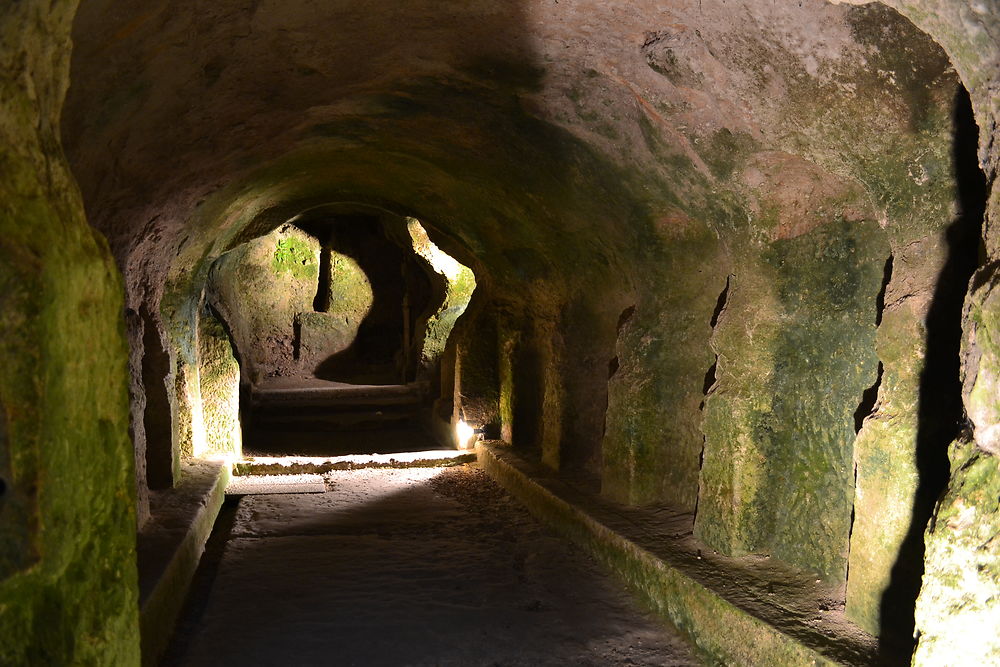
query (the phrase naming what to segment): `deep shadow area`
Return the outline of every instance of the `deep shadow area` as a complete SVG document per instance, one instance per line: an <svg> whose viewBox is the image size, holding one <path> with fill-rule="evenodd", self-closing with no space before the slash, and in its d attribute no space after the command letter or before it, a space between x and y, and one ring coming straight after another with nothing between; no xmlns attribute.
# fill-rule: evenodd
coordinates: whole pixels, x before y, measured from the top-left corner
<svg viewBox="0 0 1000 667"><path fill-rule="evenodd" d="M891 581L882 598L880 612L882 651L886 664L909 664L913 648L914 608L923 575L924 531L938 499L946 487L949 477L948 444L959 435L966 423L960 374L961 324L962 311L970 280L980 261L982 225L987 199L987 181L978 164L978 133L968 93L961 85L955 95L953 118L954 128L953 165L960 208L959 216L947 228L948 258L940 274L926 320L927 344L924 368L920 378L916 462L919 479L909 528L892 570Z"/></svg>
<svg viewBox="0 0 1000 667"><path fill-rule="evenodd" d="M287 428L257 428L244 431L244 456L295 456L326 457L361 454L387 454L440 449L441 445L429 434L423 431L414 419L384 428L347 428L335 430L317 430L309 429L295 430Z"/></svg>
<svg viewBox="0 0 1000 667"><path fill-rule="evenodd" d="M184 664L183 658L193 634L199 625L219 570L225 548L235 526L236 512L242 496L227 496L219 512L191 583L191 587L173 632L173 636L160 663L160 667L180 667Z"/></svg>
<svg viewBox="0 0 1000 667"><path fill-rule="evenodd" d="M138 311L142 324L142 346L143 351L141 367L142 383L145 393L145 408L142 415L145 433L146 479L149 489L168 489L173 487L172 434L170 401L165 381L169 374L171 361L155 321L148 308L143 304Z"/></svg>
<svg viewBox="0 0 1000 667"><path fill-rule="evenodd" d="M879 360L877 368L876 380L872 385L863 392L862 399L854 414L854 426L855 434L860 433L866 418L874 412L877 403L879 391L884 373L884 364Z"/></svg>
<svg viewBox="0 0 1000 667"><path fill-rule="evenodd" d="M441 446L423 429L426 385L421 383L402 385L356 385L315 380L305 381L288 380L281 383L272 382L267 388L258 387L252 397L248 419L243 423L244 453L250 456L334 456L352 454L387 453L436 449Z"/></svg>
<svg viewBox="0 0 1000 667"><path fill-rule="evenodd" d="M431 298L431 285L420 269L415 253L395 244L384 231L382 222L376 215L356 214L298 223L302 229L320 240L321 246L320 283L314 306L319 313L331 310L330 295L326 288L331 278L331 251L347 256L356 261L369 280L374 301L359 326L356 337L349 347L333 354L321 362L314 371L315 377L326 380L362 384L391 384L408 380L410 372L406 351L411 349L418 318L428 309Z"/></svg>

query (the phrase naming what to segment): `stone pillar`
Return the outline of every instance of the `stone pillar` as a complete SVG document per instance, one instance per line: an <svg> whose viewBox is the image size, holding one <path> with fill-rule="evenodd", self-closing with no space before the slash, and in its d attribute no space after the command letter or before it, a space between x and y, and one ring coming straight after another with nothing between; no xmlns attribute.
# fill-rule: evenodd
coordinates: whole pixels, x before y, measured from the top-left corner
<svg viewBox="0 0 1000 667"><path fill-rule="evenodd" d="M876 222L869 220L848 221L830 215L804 234L772 240L754 253L751 245L733 270L728 305L712 340L718 357L716 390L706 400L704 427L706 440L695 534L709 545L727 554L765 553L815 574L826 582L842 584L845 580L854 486L853 461L854 415L864 391L876 381L878 361L874 351L876 305L889 248Z"/></svg>
<svg viewBox="0 0 1000 667"><path fill-rule="evenodd" d="M206 456L226 455L237 458L242 456L242 434L240 416L240 369L229 337L222 323L209 310L203 310L199 322L199 367L200 389L205 429L205 450L201 453Z"/></svg>
<svg viewBox="0 0 1000 667"><path fill-rule="evenodd" d="M138 591L135 555L135 457L129 439L128 352L124 337L122 281L105 242L88 225L77 186L63 155L59 134L60 111L69 82L70 28L77 3L28 0L5 4L0 12L0 147L4 175L0 182L0 383L0 665L57 664L139 665Z"/></svg>
<svg viewBox="0 0 1000 667"><path fill-rule="evenodd" d="M451 364L446 361L454 357L453 373L451 382L453 411L452 426L461 418L475 427L498 427L500 420L499 398L500 386L498 371L497 317L492 304L475 299L473 305L463 316L450 337L447 348L440 361L443 376ZM449 383L442 376L442 391Z"/></svg>

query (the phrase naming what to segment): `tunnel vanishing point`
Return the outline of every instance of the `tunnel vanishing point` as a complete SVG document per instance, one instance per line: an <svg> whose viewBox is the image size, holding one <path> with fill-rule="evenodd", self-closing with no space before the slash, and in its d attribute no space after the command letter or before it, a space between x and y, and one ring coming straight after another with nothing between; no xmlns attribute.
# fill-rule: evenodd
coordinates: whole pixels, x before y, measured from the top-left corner
<svg viewBox="0 0 1000 667"><path fill-rule="evenodd" d="M475 451L482 465L538 516L591 553L692 641L709 664L1000 665L1000 186L1000 4L995 0L639 0L373 1L8 0L0 15L0 665L133 665L156 662L213 520L258 387L290 373L331 372L328 379L359 383L421 383L424 423L444 442L459 421L485 432ZM407 243L406 226L418 219L431 243L472 271L476 286L464 312L428 355L432 324L450 311L443 281ZM601 519L595 506L629 512L668 507L684 526L673 544L652 546ZM213 484L172 548L157 513L182 501L208 468ZM337 320L355 327L352 351L329 356ZM261 286L309 279L297 298ZM338 293L331 275L343 264L359 278ZM284 312L288 333L267 334L263 326Z"/></svg>

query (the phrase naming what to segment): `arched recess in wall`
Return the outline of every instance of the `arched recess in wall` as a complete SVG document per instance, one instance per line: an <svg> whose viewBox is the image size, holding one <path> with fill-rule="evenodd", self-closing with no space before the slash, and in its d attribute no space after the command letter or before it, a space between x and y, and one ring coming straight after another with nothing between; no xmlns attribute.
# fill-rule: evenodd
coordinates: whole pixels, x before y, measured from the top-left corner
<svg viewBox="0 0 1000 667"><path fill-rule="evenodd" d="M451 381L439 371L451 329L468 304L476 284L471 269L442 253L415 218L396 215L383 208L360 204L288 206L288 214L251 221L215 258L203 258L200 269L205 282L190 283L174 295L177 303L191 304L174 312L191 318L194 303L203 303L198 315L199 351L211 337L206 327L225 335L216 339L227 342L231 381L218 383L219 371L206 368L212 357L196 356L184 361L185 344L177 347L179 366L198 379L185 392L177 392L180 417L189 420L190 443L180 453L240 453L235 437L228 448L211 444L210 431L227 430L248 407L248 396L255 387L299 382L313 378L351 384L417 384L426 401L450 404L450 395L441 402L442 391L450 391ZM218 406L229 405L221 419ZM451 415L441 415L446 426ZM439 404L434 414L445 412Z"/></svg>
<svg viewBox="0 0 1000 667"><path fill-rule="evenodd" d="M287 384L311 378L353 384L400 384L429 379L436 371L450 333L472 297L476 285L472 271L440 250L415 218L401 218L382 211L328 205L300 213L270 233L239 245L215 260L208 278L206 298L228 323L236 346L243 351L242 381L244 385Z"/></svg>

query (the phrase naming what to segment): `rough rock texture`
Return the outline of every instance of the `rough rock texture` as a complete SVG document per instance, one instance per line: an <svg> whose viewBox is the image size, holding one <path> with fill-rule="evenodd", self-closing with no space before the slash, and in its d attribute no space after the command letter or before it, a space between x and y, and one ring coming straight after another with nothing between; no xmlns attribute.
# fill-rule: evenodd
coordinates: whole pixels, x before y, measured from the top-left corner
<svg viewBox="0 0 1000 667"><path fill-rule="evenodd" d="M416 219L407 220L408 231L412 240L414 251L429 264L432 269L443 277L446 283L444 300L436 311L427 319L421 354L421 363L424 368L434 368L444 351L450 335L458 319L466 310L476 287L475 277L471 269L446 254L430 240L426 232Z"/></svg>
<svg viewBox="0 0 1000 667"><path fill-rule="evenodd" d="M229 337L223 325L210 313L203 313L199 322L199 356L201 364L199 371L200 385L206 434L205 451L196 453L199 457L229 455L239 458L242 450L242 434L240 418L240 367L235 357Z"/></svg>
<svg viewBox="0 0 1000 667"><path fill-rule="evenodd" d="M982 280L987 277L980 273L966 304L966 328L965 351L968 359L965 371L965 391L968 416L975 428L975 440L979 448L995 456L1000 456L1000 403L997 398L1000 385L1000 297L995 282Z"/></svg>
<svg viewBox="0 0 1000 667"><path fill-rule="evenodd" d="M136 528L133 455L128 438L128 352L125 346L120 281L105 243L86 225L80 196L63 155L58 136L59 115L68 81L70 44L67 36L76 3L25 2L5 6L0 13L0 268L0 498L0 663L7 665L42 664L137 664L139 651L135 533Z"/></svg>
<svg viewBox="0 0 1000 667"><path fill-rule="evenodd" d="M898 10L943 47L966 87L970 91L977 121L982 131L979 156L987 174L994 174L1000 163L1000 144L995 138L1000 117L1000 106L996 94L1000 86L1000 17L995 0L968 2L960 0L886 0L885 4ZM996 255L998 237L995 230L988 228L984 235L991 258ZM835 3L867 4L870 0L830 0Z"/></svg>
<svg viewBox="0 0 1000 667"><path fill-rule="evenodd" d="M956 441L949 452L953 473L947 492L940 501L926 534L927 551L925 561L924 585L917 600L916 619L919 643L914 659L915 665L997 664L1000 660L1000 638L995 631L998 608L997 588L1000 576L1000 460L995 456L985 453L969 442Z"/></svg>
<svg viewBox="0 0 1000 667"><path fill-rule="evenodd" d="M319 241L292 225L286 225L267 235L239 246L221 256L212 269L210 300L225 320L239 350L242 364L240 370L246 384L256 384L266 377L301 374L305 371L295 348L300 341L298 330L300 313L312 311L318 287ZM316 327L307 321L308 334L302 334L313 343ZM311 355L310 360L315 363L315 357Z"/></svg>
<svg viewBox="0 0 1000 667"><path fill-rule="evenodd" d="M314 362L321 360L324 356L345 350L357 336L358 329L372 305L372 294L370 285L364 273L354 260L338 253L332 253L331 264L331 278L329 286L330 310L326 312L331 320L336 320L336 327L325 327L308 319L309 312L300 317L300 324L302 328L300 358L307 358ZM321 332L329 336L328 342L321 339L313 342L312 335L320 336Z"/></svg>
<svg viewBox="0 0 1000 667"><path fill-rule="evenodd" d="M851 417L862 392L876 377L874 302L882 278L880 265L887 251L874 221L833 219L808 234L775 242L753 262L737 264L726 307L712 341L720 353L717 364L718 384L706 401L705 426L706 442L696 535L728 554L766 553L816 573L828 583L845 580L853 498L852 446L854 437Z"/></svg>
<svg viewBox="0 0 1000 667"><path fill-rule="evenodd" d="M348 381L365 375L370 382L379 374L365 366L388 368L381 375L397 381L415 378L419 366L422 376L433 376L452 329L467 306L476 285L472 271L436 248L416 219L388 220L387 230L377 218L340 216L331 220L307 220L300 224L310 231L286 224L266 235L241 244L217 258L210 271L207 299L225 320L241 353L243 382L256 387L272 378L321 378ZM439 295L426 274L432 274L440 284ZM402 238L395 241L388 237L394 233Z"/></svg>
<svg viewBox="0 0 1000 667"><path fill-rule="evenodd" d="M990 339L996 336L990 314L990 294L997 280L995 267L998 254L997 216L1000 212L1000 188L996 179L1000 156L1000 143L996 139L1000 108L997 92L1000 88L1000 10L996 2L960 2L945 0L889 0L888 4L896 8L942 45L969 92L979 131L979 161L987 177L986 194L987 203L982 232L985 263L973 279L972 290L963 322L964 338L962 360L966 411L975 428L973 436L982 451L991 451L996 427L987 386L995 384ZM929 528L927 560L920 609L933 612L918 611L920 641L914 660L915 664L949 664L966 650L972 663L989 662L990 642L974 621L961 623L964 609L960 605L949 607L935 606L928 599L963 599L968 595L994 601L991 614L996 615L996 600L1000 598L1000 584L995 577L971 587L940 561L942 550L948 539L935 521ZM965 469L956 466L953 453L948 495L941 503L942 510L947 507L948 498L963 488L967 479ZM996 534L989 518L996 508L991 499L986 499L977 516L982 516L982 530ZM956 655L954 659L939 651L945 632ZM942 462L943 448L938 447L932 458L934 467L947 470L947 462ZM913 542L923 542L918 523L909 530L917 532ZM918 487L918 479L901 483L911 489ZM935 401L933 397L923 395L922 401ZM978 395L971 395L975 386L980 388ZM926 469L927 456L925 452L922 456ZM888 532L892 532L892 523L887 522ZM955 536L959 551L960 537Z"/></svg>
<svg viewBox="0 0 1000 667"><path fill-rule="evenodd" d="M875 639L846 620L834 586L826 585L806 573L770 558L757 556L731 557L709 552L690 532L691 515L663 507L633 508L595 496L580 487L579 480L561 480L494 443L479 444L475 449L481 465L534 515L613 571L663 618L691 635L707 665L871 665L877 663ZM881 656L888 665L910 655Z"/></svg>
<svg viewBox="0 0 1000 667"><path fill-rule="evenodd" d="M664 502L698 514L696 533L720 552L767 552L847 588L848 613L869 631L906 638L906 627L888 629L884 616L912 610L926 518L949 473L944 450L962 421L962 386L934 361L958 357L938 341L937 321L957 330L964 278L949 267L956 254L950 231L965 203L952 157L952 111L959 79L967 86L980 130L979 162L992 178L998 163L998 15L995 0L891 0L917 27L885 6L736 0L515 2L404 0L383 11L358 3L86 0L74 25L73 81L60 127L91 223L107 236L125 279L126 304L143 322L127 328L144 373L132 392L136 442L167 439L167 484L179 469L176 453L201 451L208 439L199 325L212 263L225 252L319 206L348 203L421 219L433 241L476 273L480 288L445 357L461 377L441 380L439 406L500 422L503 436L553 469L579 468L599 479L606 496L636 504ZM975 278L977 301L966 322L965 395L980 451L995 451L992 289L1000 247L995 223L1000 196L994 189L986 212L984 264ZM44 191L68 182L57 158L58 95L28 79L7 79L14 100L44 100L44 123L5 106L4 145L21 146L22 132L43 135L22 174ZM13 46L53 31L29 52L47 63L50 45L64 45L68 12L59 25L10 23ZM30 241L50 254L80 245L74 236L40 231ZM66 274L52 290L90 289L103 283ZM15 243L6 254L27 266L35 255ZM930 567L925 585L960 586ZM77 304L60 290L58 313L76 313ZM936 636L933 617L923 618L922 636ZM16 45L9 72L24 70ZM3 16L23 17L24 3Z"/></svg>
<svg viewBox="0 0 1000 667"><path fill-rule="evenodd" d="M130 414L136 416L129 419L129 436L133 445L136 485L136 509L137 525L140 529L150 516L149 499L149 486L147 479L145 414L147 401L143 385L143 359L145 352L144 345L134 344L140 342L145 343L145 324L141 316L129 308L125 314L126 336L133 343L129 348L129 364L128 368L129 380Z"/></svg>

